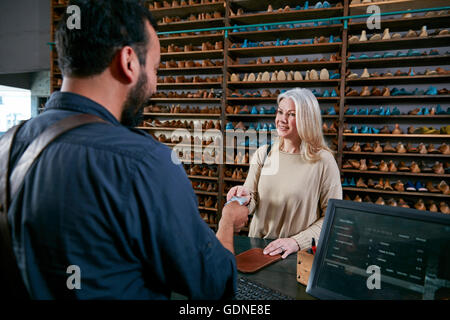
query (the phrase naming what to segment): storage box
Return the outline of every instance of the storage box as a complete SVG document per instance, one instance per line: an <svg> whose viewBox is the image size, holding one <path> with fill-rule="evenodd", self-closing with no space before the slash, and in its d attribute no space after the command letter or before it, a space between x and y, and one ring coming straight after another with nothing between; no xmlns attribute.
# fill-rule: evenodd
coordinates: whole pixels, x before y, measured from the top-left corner
<svg viewBox="0 0 450 320"><path fill-rule="evenodd" d="M314 255L311 254L306 251L309 249L304 249L306 250L298 251L297 256L297 281L302 284L306 286L307 286L314 258Z"/></svg>

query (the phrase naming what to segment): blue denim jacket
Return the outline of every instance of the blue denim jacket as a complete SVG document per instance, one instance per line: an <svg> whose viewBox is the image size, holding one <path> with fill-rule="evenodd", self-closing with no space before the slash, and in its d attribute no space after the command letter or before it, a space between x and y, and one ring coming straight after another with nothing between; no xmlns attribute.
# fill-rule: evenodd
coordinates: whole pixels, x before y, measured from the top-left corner
<svg viewBox="0 0 450 320"><path fill-rule="evenodd" d="M48 146L26 176L23 187L12 201L8 216L12 230L13 246L23 278L32 298L39 299L67 298L88 299L168 299L172 291L194 299L218 299L231 297L236 287L236 269L235 258L217 239L214 233L199 216L196 196L182 166L172 162L170 149L142 131L122 126L109 111L90 99L73 93L55 92L47 103L45 112L26 123L19 132L13 148L12 167L35 137L53 122L77 113L87 113L99 116L112 124L97 123L85 125L68 132ZM79 274L80 289L73 288ZM78 266L80 273L75 272L68 266Z"/></svg>

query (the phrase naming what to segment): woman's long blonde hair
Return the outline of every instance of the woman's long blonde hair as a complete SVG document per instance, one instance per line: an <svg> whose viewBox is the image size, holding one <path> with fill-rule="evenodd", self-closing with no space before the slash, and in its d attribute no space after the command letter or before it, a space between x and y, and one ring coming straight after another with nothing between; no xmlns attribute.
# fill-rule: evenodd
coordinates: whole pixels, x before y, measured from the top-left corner
<svg viewBox="0 0 450 320"><path fill-rule="evenodd" d="M326 150L332 152L330 148L326 144L323 133L322 120L319 104L317 99L310 90L302 88L294 88L280 94L277 98L277 104L279 104L282 99L290 99L294 102L296 113L296 121L297 131L301 140L300 149L300 155L307 161L313 162L317 161L321 158L318 153L322 150ZM279 139L281 148L284 142L282 136Z"/></svg>

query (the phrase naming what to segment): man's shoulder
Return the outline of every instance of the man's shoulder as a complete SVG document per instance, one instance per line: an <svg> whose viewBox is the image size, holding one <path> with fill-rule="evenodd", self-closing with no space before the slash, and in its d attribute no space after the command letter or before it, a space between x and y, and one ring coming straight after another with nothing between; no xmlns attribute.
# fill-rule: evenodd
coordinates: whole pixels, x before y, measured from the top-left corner
<svg viewBox="0 0 450 320"><path fill-rule="evenodd" d="M63 135L50 145L50 147L60 144L69 144L77 147L72 150L88 149L99 151L103 151L107 154L133 158L137 160L145 160L149 154L158 153L159 157L170 157L171 153L170 149L155 139L149 134L142 130L109 123L91 123L73 129ZM29 143L33 140L50 125L56 121L60 120L58 116L51 119L38 117L29 121L21 134L21 139L25 142Z"/></svg>
<svg viewBox="0 0 450 320"><path fill-rule="evenodd" d="M104 125L99 124L92 128L95 138L86 146L106 150L117 155L132 158L138 161L145 162L158 162L163 163L172 158L172 150L167 146L156 140L150 135L142 130L120 126Z"/></svg>

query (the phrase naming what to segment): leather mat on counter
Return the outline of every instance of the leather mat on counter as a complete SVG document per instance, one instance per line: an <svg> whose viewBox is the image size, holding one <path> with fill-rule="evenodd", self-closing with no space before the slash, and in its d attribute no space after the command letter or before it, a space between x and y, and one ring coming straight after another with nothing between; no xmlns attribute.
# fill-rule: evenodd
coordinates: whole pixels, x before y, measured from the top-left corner
<svg viewBox="0 0 450 320"><path fill-rule="evenodd" d="M236 256L237 268L240 272L247 273L252 273L258 271L263 268L281 259L281 255L280 254L272 256L263 254L263 248L255 248L248 250L237 255Z"/></svg>

